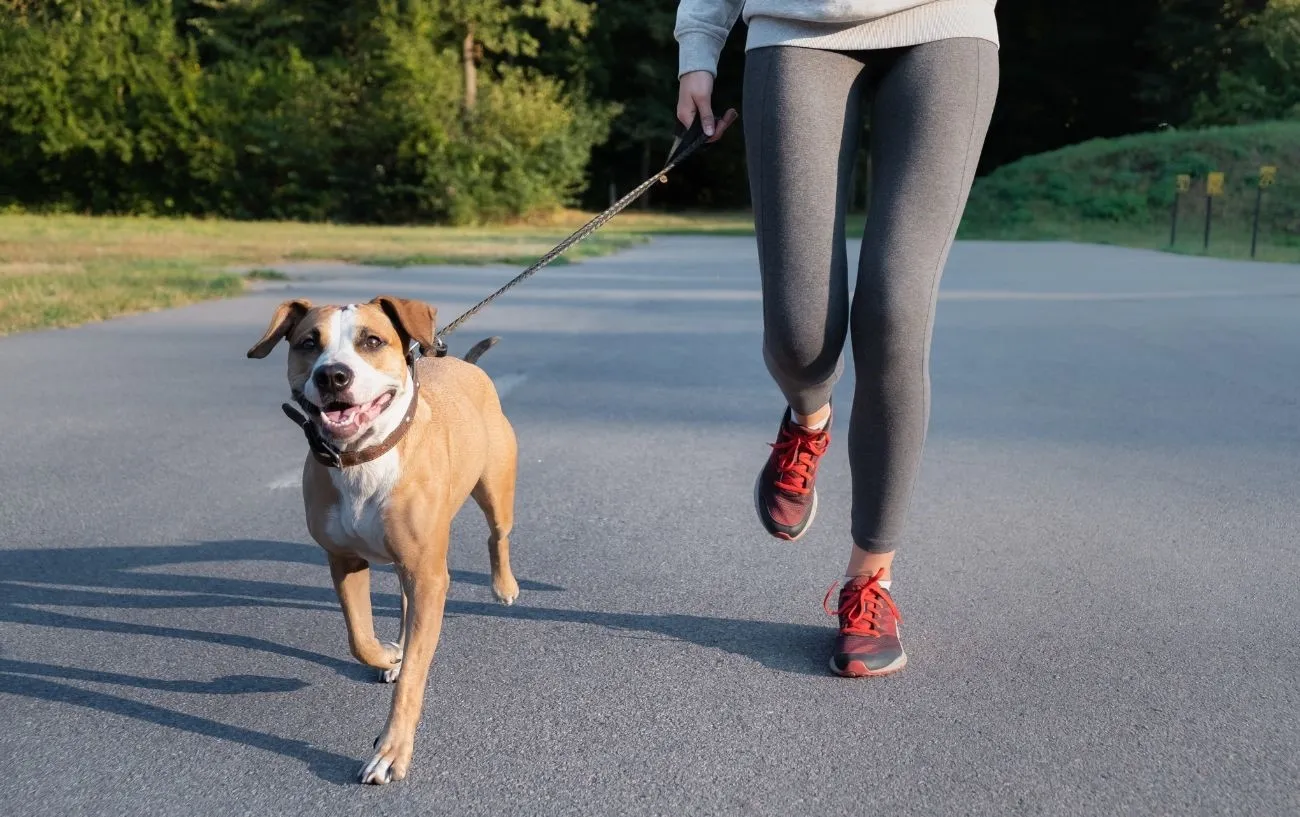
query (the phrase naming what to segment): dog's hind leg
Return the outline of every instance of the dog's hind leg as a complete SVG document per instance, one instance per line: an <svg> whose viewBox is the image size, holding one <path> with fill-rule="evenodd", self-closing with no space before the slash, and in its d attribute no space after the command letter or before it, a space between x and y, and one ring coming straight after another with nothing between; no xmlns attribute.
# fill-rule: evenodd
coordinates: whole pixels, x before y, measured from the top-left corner
<svg viewBox="0 0 1300 817"><path fill-rule="evenodd" d="M502 457L489 464L472 495L484 513L489 529L488 541L493 590L497 599L507 605L513 604L519 594L519 587L511 569L509 536L512 529L517 465L517 455L512 433L509 438L509 456Z"/></svg>
<svg viewBox="0 0 1300 817"><path fill-rule="evenodd" d="M346 622L349 644L352 655L362 663L380 670L386 674L400 669L402 658L402 648L396 644L383 644L375 637L370 594L370 573L368 561L355 556L327 552L331 574Z"/></svg>

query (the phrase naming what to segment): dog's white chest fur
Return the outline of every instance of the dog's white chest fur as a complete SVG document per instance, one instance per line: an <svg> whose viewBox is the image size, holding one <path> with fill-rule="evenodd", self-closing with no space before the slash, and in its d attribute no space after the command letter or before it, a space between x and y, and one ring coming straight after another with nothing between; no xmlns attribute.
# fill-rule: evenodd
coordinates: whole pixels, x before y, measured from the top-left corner
<svg viewBox="0 0 1300 817"><path fill-rule="evenodd" d="M338 501L329 511L326 532L336 545L351 550L369 561L387 563L393 561L386 545L384 529L384 511L400 473L398 452L395 448L374 461L359 466L329 470L330 478L339 495Z"/></svg>

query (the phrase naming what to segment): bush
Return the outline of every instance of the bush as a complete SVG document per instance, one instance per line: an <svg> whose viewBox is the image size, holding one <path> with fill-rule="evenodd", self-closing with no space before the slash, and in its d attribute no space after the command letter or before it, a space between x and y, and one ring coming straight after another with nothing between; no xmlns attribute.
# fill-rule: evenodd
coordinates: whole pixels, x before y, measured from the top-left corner
<svg viewBox="0 0 1300 817"><path fill-rule="evenodd" d="M179 213L233 217L376 222L447 221L462 223L524 216L570 203L581 188L591 147L605 138L614 109L592 105L582 91L526 65L507 67L483 61L477 106L464 110L459 47L463 37L450 14L471 12L438 0L365 0L328 7L305 0L269 0L256 4L193 3L186 0L55 0L34 4L0 0L0 88L0 207L111 213Z"/></svg>
<svg viewBox="0 0 1300 817"><path fill-rule="evenodd" d="M1216 223L1246 225L1252 217L1260 165L1277 165L1280 171L1262 212L1261 229L1276 235L1300 230L1300 121L1181 131L1172 130L1090 142L1014 161L975 182L963 222L963 235L1005 233L1009 228L1089 222L1125 223L1145 228L1166 223L1173 199L1176 175L1185 173L1194 177L1188 199L1202 200L1209 171L1225 172L1225 195L1215 203Z"/></svg>

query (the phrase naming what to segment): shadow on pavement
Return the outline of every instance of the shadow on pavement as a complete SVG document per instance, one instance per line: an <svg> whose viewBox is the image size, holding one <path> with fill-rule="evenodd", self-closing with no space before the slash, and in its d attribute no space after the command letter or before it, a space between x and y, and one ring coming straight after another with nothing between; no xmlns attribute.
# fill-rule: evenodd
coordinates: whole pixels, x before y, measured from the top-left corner
<svg viewBox="0 0 1300 817"><path fill-rule="evenodd" d="M40 609L52 607L107 608L143 610L248 607L338 611L334 589L273 581L143 571L161 566L233 561L271 561L307 564L327 569L317 546L291 542L236 540L179 545L0 550L0 622L179 639L248 649L307 661L359 680L370 679L371 672L353 661L277 643L254 635L214 632L167 625L117 621ZM819 674L830 629L816 626L667 613L659 614L594 611L486 603L452 599L447 601L446 614L581 624L675 639L749 658L779 671ZM374 593L376 616L397 616L399 599L392 593ZM458 570L452 572L452 582L490 587L489 574ZM539 581L519 580L524 591L558 592L565 588Z"/></svg>
<svg viewBox="0 0 1300 817"><path fill-rule="evenodd" d="M179 545L0 550L0 622L64 629L158 637L241 648L304 660L360 681L373 679L372 671L354 662L250 635L217 632L167 625L119 621L42 609L53 607L134 610L163 610L243 607L338 610L333 588L270 581L146 571L150 568L207 562L274 561L326 566L315 546L285 542L240 540ZM0 693L83 707L269 751L305 762L319 778L336 783L351 781L358 760L322 750L309 744L106 693L84 689L60 681L99 683L159 692L228 695L295 691L308 685L301 679L232 674L207 681L152 678L111 672L0 658ZM447 614L591 625L629 634L646 634L722 650L782 671L815 674L825 654L828 629L801 625L688 615L605 612L448 600ZM398 600L393 594L376 593L377 614L396 616ZM454 570L453 582L490 586L488 574ZM520 581L524 590L554 592L564 588L540 582Z"/></svg>
<svg viewBox="0 0 1300 817"><path fill-rule="evenodd" d="M210 681L195 681L159 679L16 660L0 659L0 673L14 674L119 685L159 691L198 694L241 694L275 692L292 692L309 685L300 679L247 675L224 676Z"/></svg>
<svg viewBox="0 0 1300 817"><path fill-rule="evenodd" d="M623 634L649 634L719 650L755 661L770 669L808 675L823 676L834 630L821 626L679 614L657 614L590 611L527 606L526 602L508 607L487 603L448 600L446 610L448 615L471 615L529 621L572 623L608 628Z"/></svg>
<svg viewBox="0 0 1300 817"><path fill-rule="evenodd" d="M308 661L359 679L366 671L353 662L281 644L254 636L213 632L173 626L116 621L52 611L37 608L63 607L148 610L260 607L337 611L338 601L332 588L238 578L184 575L171 572L140 572L149 568L206 562L271 561L308 564L328 570L317 546L286 542L237 540L166 546L136 546L0 550L0 621L66 629L145 635L240 647ZM396 616L400 600L392 593L375 593L376 614ZM484 573L457 570L452 572L452 582L490 587L490 577ZM521 589L553 593L564 588L539 582L520 581Z"/></svg>
<svg viewBox="0 0 1300 817"><path fill-rule="evenodd" d="M358 765L357 759L322 750L306 742L288 739L145 703L52 681L47 677L35 682L28 676L11 674L4 666L0 666L0 692L96 710L218 739L231 741L304 761L320 779L333 783L352 782ZM285 681L291 679L260 679L260 681ZM79 671L73 670L73 677L80 679ZM240 691L261 691L246 689Z"/></svg>
<svg viewBox="0 0 1300 817"><path fill-rule="evenodd" d="M61 607L101 610L193 610L227 607L254 607L338 611L334 589L280 582L147 571L152 568L209 562L272 561L307 564L327 570L317 546L286 542L239 540L184 545L21 549L0 551L0 622L71 630L149 636L234 647L298 659L328 668L356 681L373 681L374 671L355 662L283 644L257 636L210 631L170 625L122 621L50 610ZM308 685L300 679L233 674L206 681L150 678L111 672L0 658L0 692L97 710L266 750L305 762L324 781L352 782L359 760L316 749L311 744L227 724L152 704L65 684L59 680L107 684L159 692L231 695L295 691ZM453 571L453 582L490 587L489 575L471 571ZM375 594L378 615L397 616L398 600L394 594ZM546 592L563 588L539 582L520 582L528 590Z"/></svg>

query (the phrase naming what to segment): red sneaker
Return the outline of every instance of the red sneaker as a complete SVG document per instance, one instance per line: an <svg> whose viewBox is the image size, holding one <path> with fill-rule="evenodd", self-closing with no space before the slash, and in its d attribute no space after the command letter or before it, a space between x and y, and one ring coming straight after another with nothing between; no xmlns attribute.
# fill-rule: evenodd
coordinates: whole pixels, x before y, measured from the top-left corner
<svg viewBox="0 0 1300 817"><path fill-rule="evenodd" d="M792 541L802 536L814 519L817 507L815 484L816 472L820 458L825 454L830 442L830 420L822 430L810 431L794 423L787 408L775 443L771 444L772 452L755 485L755 506L764 528L776 538Z"/></svg>
<svg viewBox="0 0 1300 817"><path fill-rule="evenodd" d="M902 619L889 593L879 582L884 572L883 568L874 575L858 577L845 584L840 591L838 611L833 611L828 607L834 584L828 591L824 600L824 607L829 615L839 617L840 631L830 661L831 672L844 677L857 677L886 675L903 669L907 662L897 629Z"/></svg>

